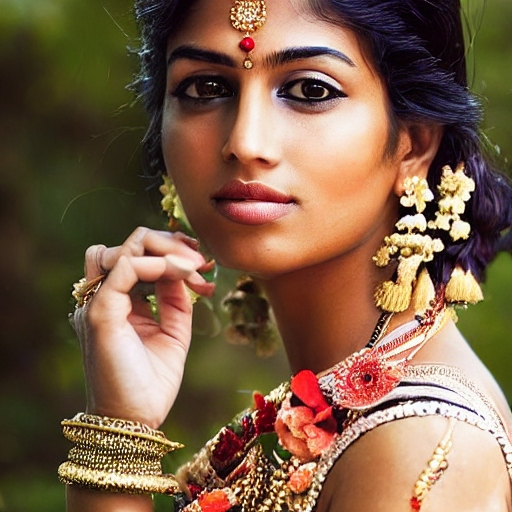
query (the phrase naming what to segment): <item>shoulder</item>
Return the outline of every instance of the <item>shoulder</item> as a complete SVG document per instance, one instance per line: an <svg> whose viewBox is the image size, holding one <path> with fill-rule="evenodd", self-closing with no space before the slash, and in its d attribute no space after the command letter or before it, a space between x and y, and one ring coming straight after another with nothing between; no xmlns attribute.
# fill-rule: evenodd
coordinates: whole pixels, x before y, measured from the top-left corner
<svg viewBox="0 0 512 512"><path fill-rule="evenodd" d="M317 512L335 511L354 512L396 512L412 510L410 503L416 483L428 464L440 442L447 434L450 420L434 416L403 419L382 425L367 433L350 447L336 463L327 479L317 507ZM452 446L446 457L448 467L426 495L421 508L422 512L434 511L439 512L475 511L502 512L510 511L510 481L500 447L492 435L460 421L455 421L451 438Z"/></svg>

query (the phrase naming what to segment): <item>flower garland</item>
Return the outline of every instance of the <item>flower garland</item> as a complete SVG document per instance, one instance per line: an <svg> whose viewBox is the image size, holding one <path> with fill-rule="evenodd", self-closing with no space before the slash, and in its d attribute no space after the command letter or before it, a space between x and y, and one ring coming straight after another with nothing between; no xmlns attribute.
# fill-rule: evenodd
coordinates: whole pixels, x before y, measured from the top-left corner
<svg viewBox="0 0 512 512"><path fill-rule="evenodd" d="M351 423L374 406L399 384L407 365L415 353L442 327L449 316L442 296L422 317L406 324L378 341L376 345L354 354L319 376L308 370L299 371L288 384L283 385L266 397L259 393L254 393L254 406L221 430L208 446L205 452L184 468L181 478L186 481L188 496L183 498L183 507L177 507L183 512L225 512L239 510L300 510L312 485L322 456Z"/></svg>

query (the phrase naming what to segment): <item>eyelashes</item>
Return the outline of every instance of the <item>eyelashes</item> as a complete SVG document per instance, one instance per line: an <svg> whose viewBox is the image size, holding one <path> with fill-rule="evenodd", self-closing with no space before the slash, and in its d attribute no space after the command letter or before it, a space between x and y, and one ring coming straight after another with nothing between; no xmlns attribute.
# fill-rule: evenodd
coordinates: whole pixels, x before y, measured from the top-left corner
<svg viewBox="0 0 512 512"><path fill-rule="evenodd" d="M304 103L319 103L348 96L342 90L322 80L315 78L299 78L289 82L279 89L277 96L283 98Z"/></svg>
<svg viewBox="0 0 512 512"><path fill-rule="evenodd" d="M204 102L222 98L227 98L232 97L237 93L231 85L224 79L218 76L192 76L184 80L173 90L171 94L179 99Z"/></svg>
<svg viewBox="0 0 512 512"><path fill-rule="evenodd" d="M177 85L171 92L172 96L189 103L204 104L236 96L238 92L237 87L221 76L209 75L188 77ZM341 88L318 78L306 77L288 81L277 90L277 97L293 102L316 105L347 96Z"/></svg>

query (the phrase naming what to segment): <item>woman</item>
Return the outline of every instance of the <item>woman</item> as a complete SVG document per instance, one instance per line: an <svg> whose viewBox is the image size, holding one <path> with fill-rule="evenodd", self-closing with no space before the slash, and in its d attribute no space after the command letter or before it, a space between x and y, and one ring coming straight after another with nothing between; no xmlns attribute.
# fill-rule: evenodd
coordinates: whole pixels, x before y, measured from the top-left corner
<svg viewBox="0 0 512 512"><path fill-rule="evenodd" d="M458 0L317 1L297 0L255 1L210 0L184 1L139 0L136 7L143 34L141 92L152 119L146 141L150 166L171 176L196 236L220 265L248 273L264 291L273 309L295 378L267 397L255 395L255 407L219 433L178 476L180 482L159 475L155 465L163 453L177 447L153 431L163 423L178 393L189 343L192 308L189 291L209 297L215 288L201 275L212 267L198 251L198 242L184 235L138 229L119 247L92 246L86 253L86 283L77 288L76 328L81 342L88 393L87 414L64 423L66 435L77 443L59 474L68 487L68 511L151 511L151 499L136 492L175 492L178 510L451 510L512 510L510 490L512 416L501 391L455 327L451 305L480 300L478 283L503 231L512 225L511 188L504 178L494 173L482 154L477 134L481 108L467 89L462 30ZM134 287L139 283L154 283L159 321Z"/></svg>

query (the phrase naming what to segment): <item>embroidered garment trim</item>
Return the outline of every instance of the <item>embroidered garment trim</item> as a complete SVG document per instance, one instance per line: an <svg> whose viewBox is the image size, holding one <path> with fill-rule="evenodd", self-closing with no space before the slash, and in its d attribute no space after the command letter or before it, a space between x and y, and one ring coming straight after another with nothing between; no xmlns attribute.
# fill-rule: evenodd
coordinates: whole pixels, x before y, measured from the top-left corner
<svg viewBox="0 0 512 512"><path fill-rule="evenodd" d="M305 506L302 510L306 512L312 512L315 506L323 484L334 464L354 442L368 432L379 426L396 420L413 417L438 416L455 419L477 427L484 431L491 433L496 438L504 453L510 478L512 479L512 446L503 432L495 432L491 423L478 414L459 406L438 401L429 401L409 402L393 406L381 411L375 412L367 416L362 416L349 426L339 437L318 464L317 471L308 496L304 502Z"/></svg>
<svg viewBox="0 0 512 512"><path fill-rule="evenodd" d="M176 509L185 512L203 512L215 503L216 511L236 510L242 512L262 511L267 512L290 511L313 512L327 475L348 447L366 433L381 425L400 419L413 417L438 416L467 423L493 435L501 446L509 475L512 480L512 445L507 435L505 425L491 399L485 394L457 368L435 364L408 366L401 384L368 410L349 410L341 432L332 434L332 441L319 457L305 463L281 452L276 442L276 433L272 428L272 419L285 400L290 385L286 382L264 398L260 394L256 409L246 411L237 417L231 425L222 429L178 474L179 480L193 495L192 501L186 499ZM255 441L254 430L268 433L266 440ZM235 423L248 437L247 442L233 431Z"/></svg>

